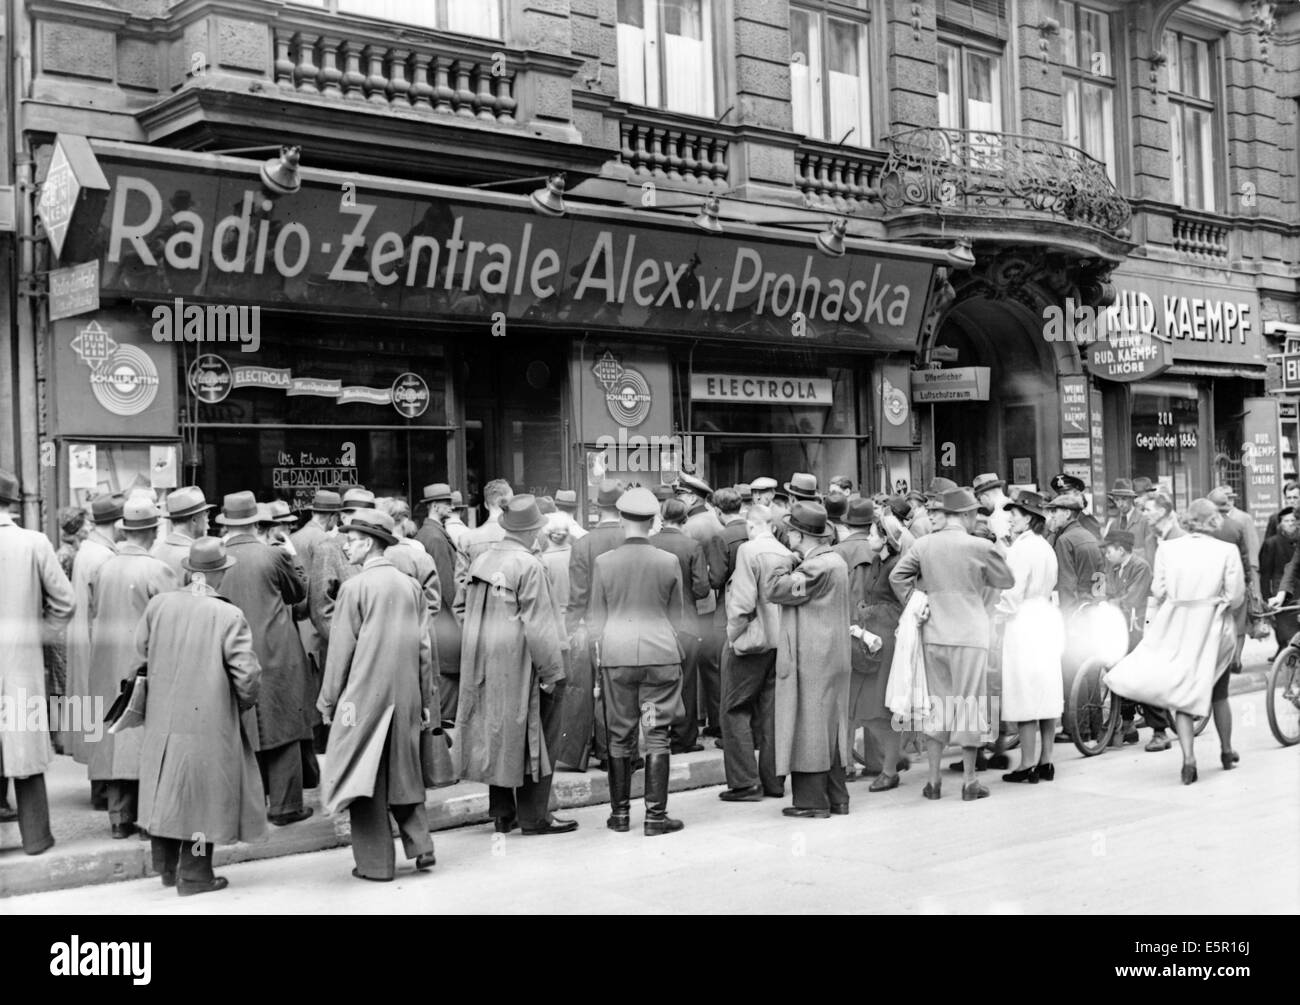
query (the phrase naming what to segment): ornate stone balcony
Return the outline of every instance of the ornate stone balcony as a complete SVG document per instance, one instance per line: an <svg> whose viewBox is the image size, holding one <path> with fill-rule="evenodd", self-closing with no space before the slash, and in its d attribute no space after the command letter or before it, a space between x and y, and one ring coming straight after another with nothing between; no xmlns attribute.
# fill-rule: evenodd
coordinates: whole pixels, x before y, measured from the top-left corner
<svg viewBox="0 0 1300 1005"><path fill-rule="evenodd" d="M809 207L832 207L841 212L852 214L877 198L879 174L883 159L881 153L839 146L834 144L805 139L800 143L795 155L796 185Z"/></svg>
<svg viewBox="0 0 1300 1005"><path fill-rule="evenodd" d="M627 106L619 110L619 146L617 162L632 171L629 180L634 182L651 181L668 187L726 192L729 187L728 151L732 141L730 129L711 122L635 106Z"/></svg>
<svg viewBox="0 0 1300 1005"><path fill-rule="evenodd" d="M1108 177L1104 165L1079 149L1061 142L1013 134L942 128L923 128L904 131L889 137L889 152L879 172L880 195L888 216L922 215L969 230L1020 229L1050 239L1054 230L1078 247L1079 227L1094 232L1094 242L1117 249L1128 239L1131 208Z"/></svg>
<svg viewBox="0 0 1300 1005"><path fill-rule="evenodd" d="M1182 209L1173 219L1173 245L1176 250L1195 257L1225 263L1229 258L1229 239L1231 228L1227 222L1215 216Z"/></svg>

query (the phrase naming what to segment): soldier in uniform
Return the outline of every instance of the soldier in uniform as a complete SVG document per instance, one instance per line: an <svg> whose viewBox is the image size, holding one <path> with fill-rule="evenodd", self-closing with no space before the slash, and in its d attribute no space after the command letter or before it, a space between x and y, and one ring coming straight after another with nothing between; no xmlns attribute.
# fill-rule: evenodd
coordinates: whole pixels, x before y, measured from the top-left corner
<svg viewBox="0 0 1300 1005"><path fill-rule="evenodd" d="M648 534L659 507L651 491L636 487L618 499L624 537L622 545L596 558L591 595L591 632L599 641L599 668L602 678L602 714L608 718L611 813L606 826L622 833L630 828L630 782L639 722L646 733L645 836L656 836L681 830L684 824L667 816L670 750L668 732L681 691L681 655L676 637L683 624L683 593L677 557L651 545Z"/></svg>

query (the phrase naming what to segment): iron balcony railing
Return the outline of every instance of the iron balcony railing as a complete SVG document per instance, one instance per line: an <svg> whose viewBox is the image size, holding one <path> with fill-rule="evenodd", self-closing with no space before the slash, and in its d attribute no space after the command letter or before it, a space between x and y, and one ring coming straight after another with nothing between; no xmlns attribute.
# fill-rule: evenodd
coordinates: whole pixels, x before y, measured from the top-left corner
<svg viewBox="0 0 1300 1005"><path fill-rule="evenodd" d="M934 127L901 131L888 138L889 153L878 175L882 202L890 210L917 208L949 212L1020 214L1050 217L1098 229L1117 237L1126 238L1132 211L1107 174L1105 165L1076 147L1053 140L1014 134Z"/></svg>

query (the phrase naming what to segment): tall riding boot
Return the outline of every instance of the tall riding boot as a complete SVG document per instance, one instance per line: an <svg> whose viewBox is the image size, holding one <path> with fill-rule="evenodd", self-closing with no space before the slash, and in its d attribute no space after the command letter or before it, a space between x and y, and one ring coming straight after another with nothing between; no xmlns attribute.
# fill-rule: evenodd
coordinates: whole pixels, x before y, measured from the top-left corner
<svg viewBox="0 0 1300 1005"><path fill-rule="evenodd" d="M646 756L646 782L645 795L646 815L644 825L644 835L653 836L680 831L684 826L683 822L668 817L666 808L668 796L670 755L666 753L653 753Z"/></svg>
<svg viewBox="0 0 1300 1005"><path fill-rule="evenodd" d="M611 812L607 820L607 828L620 832L627 832L630 828L631 759L627 757L615 757L610 755L607 762Z"/></svg>

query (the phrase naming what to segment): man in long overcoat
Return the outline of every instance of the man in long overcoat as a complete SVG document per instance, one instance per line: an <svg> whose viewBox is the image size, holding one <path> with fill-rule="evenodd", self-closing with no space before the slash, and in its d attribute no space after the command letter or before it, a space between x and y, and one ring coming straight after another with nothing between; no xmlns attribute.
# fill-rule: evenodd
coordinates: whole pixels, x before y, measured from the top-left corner
<svg viewBox="0 0 1300 1005"><path fill-rule="evenodd" d="M0 624L0 701L26 726L34 724L36 728L0 729L0 774L14 779L19 830L25 853L39 855L53 845L44 778L52 754L49 742L42 643L71 618L74 604L73 588L63 573L50 541L40 532L20 528L12 517L21 501L17 478L0 470L0 611L4 611Z"/></svg>
<svg viewBox="0 0 1300 1005"><path fill-rule="evenodd" d="M234 563L219 538L201 536L181 564L189 586L155 595L149 602L136 630L137 665L148 677L145 719L141 732L139 809L141 824L151 837L153 864L165 887L175 886L181 896L222 890L229 882L212 874L213 845L259 840L266 832L264 793L252 745L241 727L241 713L254 705L262 677L248 624L238 607L217 592L224 574Z"/></svg>
<svg viewBox="0 0 1300 1005"><path fill-rule="evenodd" d="M89 591L91 582L101 566L116 553L120 534L116 526L123 516L124 500L121 496L101 496L91 502L91 519L93 527L80 547L74 560L71 581L74 597L75 609L67 634L67 658L68 676L66 692L69 701L89 702L90 692L90 636ZM63 731L63 748L80 764L89 765L91 752L82 724L73 723L74 728ZM91 782L92 808L107 811L106 783Z"/></svg>
<svg viewBox="0 0 1300 1005"><path fill-rule="evenodd" d="M299 742L312 736L311 718L305 701L308 693L308 667L302 643L293 621L292 608L306 597L306 585L285 549L264 543L251 530L259 520L258 506L251 491L226 495L217 522L228 529L226 547L236 563L224 576L219 592L238 606L248 621L263 677L255 709L257 756L269 805L268 820L282 826L309 818L313 809L303 806L303 760Z"/></svg>
<svg viewBox="0 0 1300 1005"><path fill-rule="evenodd" d="M433 622L438 679L440 713L444 721L455 721L458 701L461 645L460 628L453 611L455 592L456 547L442 522L452 511L452 491L447 483L435 483L424 487L423 498L429 505L428 515L415 537L434 561L442 597L438 613Z"/></svg>
<svg viewBox="0 0 1300 1005"><path fill-rule="evenodd" d="M590 603L594 563L599 556L620 546L625 538L616 504L624 488L617 480L605 479L599 484L596 500L598 523L586 535L572 542L569 574L570 588L568 605L565 614L565 627L569 636L572 679L567 682L558 759L572 764L595 736L595 749L601 770L607 770L607 739L602 715L597 714L592 685L596 677L590 626Z"/></svg>
<svg viewBox="0 0 1300 1005"><path fill-rule="evenodd" d="M91 694L106 711L120 694L122 682L133 676L137 663L134 632L150 600L157 594L174 589L179 583L168 565L150 554L160 517L153 503L142 497L133 497L125 503L122 525L125 539L118 547L118 552L100 567L88 592L91 618ZM105 730L92 745L89 772L90 780L107 782L108 810L113 838L126 838L136 831L141 736L138 730L127 730L115 735Z"/></svg>
<svg viewBox="0 0 1300 1005"><path fill-rule="evenodd" d="M835 534L821 503L797 499L784 519L791 548L801 561L795 566L773 563L762 586L762 598L782 607L780 639L777 651L775 717L777 774L791 774L793 803L782 812L791 817L821 818L848 813L849 796L845 782L845 765L851 754L848 713L851 661L850 613L847 564L831 547Z"/></svg>
<svg viewBox="0 0 1300 1005"><path fill-rule="evenodd" d="M358 511L346 527L348 558L362 569L341 585L334 609L325 676L317 707L331 726L321 796L328 814L349 809L356 878L385 882L394 878L395 860L389 817L396 821L407 859L415 859L417 871L425 871L436 863L424 804L425 790L420 755L420 730L434 727L431 709L436 703L427 603L419 584L385 557L387 549L397 544L391 516L375 510Z"/></svg>
<svg viewBox="0 0 1300 1005"><path fill-rule="evenodd" d="M684 607L683 628L680 639L684 653L682 699L670 730L671 754L681 754L700 751L704 748L697 741L699 727L696 682L697 661L703 634L695 604L711 594L707 560L701 543L684 532L687 515L686 505L680 499L667 499L660 506L662 527L659 532L651 535L650 542L658 548L672 554L677 558L682 579Z"/></svg>
<svg viewBox="0 0 1300 1005"><path fill-rule="evenodd" d="M940 799L940 759L949 739L963 747L963 800L986 798L990 791L975 779L977 753L989 720L987 670L991 633L986 591L1008 589L1015 581L1006 560L994 543L973 535L978 504L969 490L953 489L944 491L940 500L945 517L942 528L922 537L898 561L888 579L905 609L914 587L924 590L930 610L921 630L929 692L937 704L926 734L930 778L922 794L929 799Z"/></svg>
<svg viewBox="0 0 1300 1005"><path fill-rule="evenodd" d="M577 830L577 822L550 818L549 805L555 750L558 744L565 675L556 611L544 565L530 550L544 519L532 495L519 495L508 500L499 521L504 537L472 561L464 589L457 595L456 612L462 623L461 687L457 734L461 741L463 777L489 785L489 812L499 833L507 833L518 825L524 834L552 834Z"/></svg>
<svg viewBox="0 0 1300 1005"><path fill-rule="evenodd" d="M187 486L175 490L166 496L165 505L170 529L166 536L155 542L151 553L170 568L179 583L186 577L183 562L188 558L192 542L208 534L209 511L216 506L207 503L202 490L194 486Z"/></svg>
<svg viewBox="0 0 1300 1005"><path fill-rule="evenodd" d="M725 585L728 572L728 557L723 524L707 503L713 492L708 484L689 474L683 472L675 486L677 497L686 506L687 518L683 528L686 535L699 542L705 554L710 590L705 597L694 602L697 615L697 630L700 640L695 662L699 680L694 684L688 679L690 667L683 667L683 696L687 716L698 715L707 721L703 735L721 738L721 655L725 632L725 609L719 602L719 594Z"/></svg>

